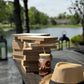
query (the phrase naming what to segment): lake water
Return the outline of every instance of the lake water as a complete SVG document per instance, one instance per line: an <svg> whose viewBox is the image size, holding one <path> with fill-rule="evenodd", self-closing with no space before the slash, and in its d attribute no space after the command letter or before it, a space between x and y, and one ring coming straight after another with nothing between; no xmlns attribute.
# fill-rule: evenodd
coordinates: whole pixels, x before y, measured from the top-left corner
<svg viewBox="0 0 84 84"><path fill-rule="evenodd" d="M33 33L48 33L52 36L55 36L59 38L64 34L62 33L66 33L67 37L71 38L76 35L81 34L82 34L82 28L42 28L40 29L31 29L30 32ZM12 45L12 41L13 39L11 35L11 34L15 34L15 31L7 31L6 34L7 34L5 38L7 39L8 44L8 48L11 49ZM10 49L9 51L11 51Z"/></svg>
<svg viewBox="0 0 84 84"><path fill-rule="evenodd" d="M81 34L82 34L82 28L47 28L43 29L39 29L31 30L32 33L50 33L52 35L50 36L55 36L59 38L60 37L64 34L62 33L66 33L66 35L70 38L71 38L76 35Z"/></svg>

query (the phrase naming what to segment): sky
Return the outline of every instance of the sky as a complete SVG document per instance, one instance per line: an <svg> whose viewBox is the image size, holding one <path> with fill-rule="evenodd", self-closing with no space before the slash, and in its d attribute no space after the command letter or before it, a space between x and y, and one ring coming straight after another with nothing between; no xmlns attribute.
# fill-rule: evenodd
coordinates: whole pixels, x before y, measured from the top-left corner
<svg viewBox="0 0 84 84"><path fill-rule="evenodd" d="M52 17L58 16L61 12L62 13L67 12L65 13L70 14L68 9L71 5L71 1L76 1L74 0L28 0L28 6L29 8L33 6L37 8L35 9L37 9L42 12L43 12L49 16ZM23 3L22 0L20 0L20 3L23 7ZM15 1L13 0L4 0L7 1Z"/></svg>

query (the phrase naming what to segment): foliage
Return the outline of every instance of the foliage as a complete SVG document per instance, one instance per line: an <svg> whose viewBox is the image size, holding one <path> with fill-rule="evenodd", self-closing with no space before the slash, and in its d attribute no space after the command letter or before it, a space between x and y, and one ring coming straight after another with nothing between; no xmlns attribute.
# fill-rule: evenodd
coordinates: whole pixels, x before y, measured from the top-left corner
<svg viewBox="0 0 84 84"><path fill-rule="evenodd" d="M0 22L7 22L11 24L14 23L14 14L13 13L14 9L13 2L9 1L7 5L6 2L3 0L1 0L0 3ZM49 16L46 14L38 10L34 7L32 7L30 8L28 14L29 12L29 24L32 25L47 25L48 23ZM58 19L71 19L71 22L69 23L74 24L78 24L80 22L80 18L77 12L77 15L75 12L74 14L76 15L72 16L74 15L67 15L65 11L64 13L60 13L57 17L53 17L53 19L51 16L51 21L52 25L56 25L56 22L53 20ZM24 22L24 10L22 6L20 5L21 13L21 17L23 24ZM73 8L72 6L71 9ZM79 0L77 0L75 0L77 1ZM83 0L80 0L81 1Z"/></svg>
<svg viewBox="0 0 84 84"><path fill-rule="evenodd" d="M38 11L35 7L31 7L29 10L29 21L31 25L37 24L41 24L46 25L48 23L48 19L49 17L47 15L42 12Z"/></svg>
<svg viewBox="0 0 84 84"><path fill-rule="evenodd" d="M8 23L12 24L14 21L14 17L13 10L14 12L13 2L9 1L11 2L7 2L9 3L5 6L6 10L6 19L8 22Z"/></svg>
<svg viewBox="0 0 84 84"><path fill-rule="evenodd" d="M39 12L35 7L31 7L30 10L32 13L33 19L34 23L33 21L34 24L39 23ZM29 20L32 20L32 18L29 18Z"/></svg>
<svg viewBox="0 0 84 84"><path fill-rule="evenodd" d="M75 3L72 2L72 7L69 7L69 9L70 13L75 15L75 14L79 16L80 18L81 24L83 24L84 20L84 0L75 0Z"/></svg>
<svg viewBox="0 0 84 84"><path fill-rule="evenodd" d="M52 25L56 25L56 22L54 18L51 18L51 23Z"/></svg>
<svg viewBox="0 0 84 84"><path fill-rule="evenodd" d="M35 17L32 11L33 10L29 10L29 22L31 25L35 24Z"/></svg>
<svg viewBox="0 0 84 84"><path fill-rule="evenodd" d="M80 43L78 42L82 42L82 35L79 34L79 35L72 37L71 40L72 43L76 42Z"/></svg>
<svg viewBox="0 0 84 84"><path fill-rule="evenodd" d="M72 15L66 15L66 19L71 19Z"/></svg>
<svg viewBox="0 0 84 84"><path fill-rule="evenodd" d="M0 22L4 20L6 18L4 18L6 14L5 15L6 11L5 7L6 3L2 0L0 0Z"/></svg>
<svg viewBox="0 0 84 84"><path fill-rule="evenodd" d="M5 34L4 33L4 32L2 28L0 28L0 36Z"/></svg>
<svg viewBox="0 0 84 84"><path fill-rule="evenodd" d="M75 0L74 4L72 1L72 5L73 6L69 7L69 11L73 14L75 15L76 13L78 17L79 15L80 20L83 30L83 42L84 40L84 0Z"/></svg>
<svg viewBox="0 0 84 84"><path fill-rule="evenodd" d="M14 23L14 12L13 14L14 9L14 5L12 1L8 1L8 3L7 3L3 0L0 1L0 7L1 5L0 10L0 22L5 23L10 23L10 24ZM20 4L21 11L21 15L23 21L23 8Z"/></svg>
<svg viewBox="0 0 84 84"><path fill-rule="evenodd" d="M40 24L46 25L48 23L48 19L49 17L45 14L41 12L40 12L39 16L40 22Z"/></svg>
<svg viewBox="0 0 84 84"><path fill-rule="evenodd" d="M66 12L62 13L60 13L57 18L58 19L65 19L66 17Z"/></svg>
<svg viewBox="0 0 84 84"><path fill-rule="evenodd" d="M75 25L80 23L80 19L78 15L76 14L73 16L71 16L70 24L71 24Z"/></svg>

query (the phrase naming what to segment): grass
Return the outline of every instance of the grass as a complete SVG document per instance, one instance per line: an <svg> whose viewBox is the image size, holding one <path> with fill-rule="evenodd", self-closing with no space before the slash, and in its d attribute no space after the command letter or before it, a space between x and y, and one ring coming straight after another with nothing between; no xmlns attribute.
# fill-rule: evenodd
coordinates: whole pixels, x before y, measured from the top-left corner
<svg viewBox="0 0 84 84"><path fill-rule="evenodd" d="M59 49L59 44L56 44L57 47L57 50L62 50L61 48ZM66 42L63 42L63 46L66 46ZM70 46L72 46L72 43L70 39ZM61 45L61 44L60 44ZM68 44L67 45L68 45ZM60 46L61 47L61 46Z"/></svg>
<svg viewBox="0 0 84 84"><path fill-rule="evenodd" d="M38 28L39 28L52 27L58 27L61 28L59 27L68 28L74 28L83 27L80 25L33 25L29 27Z"/></svg>
<svg viewBox="0 0 84 84"><path fill-rule="evenodd" d="M56 27L54 28L58 27L61 28L59 27L68 28L77 28L82 26L80 25L29 25L31 29L32 28L43 28L52 27ZM15 28L15 25L12 26L12 27L9 25L0 25L0 28L7 29L5 28L12 29L10 28ZM23 27L24 27L24 26L23 25Z"/></svg>
<svg viewBox="0 0 84 84"><path fill-rule="evenodd" d="M0 25L0 28L4 29L9 28L10 29L11 28L15 28L15 25L12 26L12 27L9 25Z"/></svg>

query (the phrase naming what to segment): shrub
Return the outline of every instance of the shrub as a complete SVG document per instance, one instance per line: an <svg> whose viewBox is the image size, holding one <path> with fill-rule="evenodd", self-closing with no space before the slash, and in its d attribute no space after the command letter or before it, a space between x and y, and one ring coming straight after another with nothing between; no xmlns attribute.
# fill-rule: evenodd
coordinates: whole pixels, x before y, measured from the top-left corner
<svg viewBox="0 0 84 84"><path fill-rule="evenodd" d="M79 34L79 35L72 37L71 40L72 43L77 42L79 43L82 42L82 35Z"/></svg>
<svg viewBox="0 0 84 84"><path fill-rule="evenodd" d="M4 32L2 28L0 28L0 36L5 34L4 33Z"/></svg>

